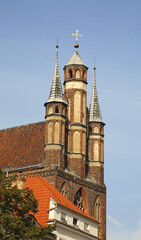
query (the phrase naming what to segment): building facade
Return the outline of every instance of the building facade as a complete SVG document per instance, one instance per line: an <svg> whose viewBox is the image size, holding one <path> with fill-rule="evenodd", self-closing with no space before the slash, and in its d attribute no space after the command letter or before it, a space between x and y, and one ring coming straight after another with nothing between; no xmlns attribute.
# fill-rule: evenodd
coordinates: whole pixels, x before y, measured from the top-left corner
<svg viewBox="0 0 141 240"><path fill-rule="evenodd" d="M75 50L73 55L69 61L64 67L64 95L63 93L59 71L58 56L58 46L56 46L56 58L55 69L49 97L45 104L45 121L43 122L6 129L0 131L0 167L11 174L16 172L20 177L41 176L58 190L81 210L85 213L95 218L99 221L99 233L98 237L102 240L106 240L106 188L104 182L104 123L102 119L98 98L96 86L96 78L95 73L96 69L94 66L94 78L91 102L89 109L87 107L87 75L88 67L85 65L78 52L79 44L74 44Z"/></svg>

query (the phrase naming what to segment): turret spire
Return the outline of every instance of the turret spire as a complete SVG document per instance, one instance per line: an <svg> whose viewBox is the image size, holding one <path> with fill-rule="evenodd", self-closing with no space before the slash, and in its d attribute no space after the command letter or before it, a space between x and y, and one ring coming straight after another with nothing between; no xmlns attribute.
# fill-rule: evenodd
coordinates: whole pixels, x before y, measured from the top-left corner
<svg viewBox="0 0 141 240"><path fill-rule="evenodd" d="M56 48L56 60L54 74L52 83L49 97L48 101L46 103L55 101L59 102L63 102L65 103L62 90L61 80L59 71L58 56L58 47L59 47L57 43Z"/></svg>
<svg viewBox="0 0 141 240"><path fill-rule="evenodd" d="M96 77L95 70L96 72L96 68L94 65L94 80L92 94L90 107L89 112L89 122L93 121L98 122L103 122L101 113L100 109L100 105L99 104L97 92L96 85Z"/></svg>

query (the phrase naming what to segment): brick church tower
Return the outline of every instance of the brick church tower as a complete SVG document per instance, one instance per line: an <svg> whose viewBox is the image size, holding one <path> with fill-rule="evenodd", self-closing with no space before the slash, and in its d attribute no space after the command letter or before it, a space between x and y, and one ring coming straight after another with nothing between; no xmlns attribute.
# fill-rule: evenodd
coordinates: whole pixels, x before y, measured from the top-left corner
<svg viewBox="0 0 141 240"><path fill-rule="evenodd" d="M59 70L58 57L58 46L56 46L56 58L54 74L49 97L45 104L45 121L37 123L20 126L8 129L0 130L0 167L11 174L15 173L22 177L37 176L41 176L51 184L79 208L85 213L96 218L99 222L99 239L106 240L106 188L104 182L104 123L102 119L96 86L96 69L94 66L94 78L90 108L87 108L87 73L88 67L85 65L78 52L78 45L76 41L74 53L68 62L64 67L64 95L62 88Z"/></svg>
<svg viewBox="0 0 141 240"><path fill-rule="evenodd" d="M94 78L91 102L89 111L87 107L87 72L88 68L84 63L77 50L80 45L74 44L75 51L69 62L64 67L64 94L63 96L58 63L58 45L56 48L56 59L55 70L49 97L48 101L45 104L46 109L45 144L46 167L48 172L47 180L59 190L63 194L76 205L86 213L97 218L100 222L99 231L99 239L106 240L106 189L104 183L104 123L102 119L96 86L96 78L95 73L96 69L94 66Z"/></svg>

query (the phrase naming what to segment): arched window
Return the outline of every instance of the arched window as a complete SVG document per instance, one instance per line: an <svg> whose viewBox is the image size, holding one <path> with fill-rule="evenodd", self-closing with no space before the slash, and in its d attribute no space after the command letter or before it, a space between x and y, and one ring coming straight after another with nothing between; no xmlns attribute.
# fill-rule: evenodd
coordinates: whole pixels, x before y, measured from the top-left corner
<svg viewBox="0 0 141 240"><path fill-rule="evenodd" d="M70 70L69 73L69 78L72 78L72 70Z"/></svg>
<svg viewBox="0 0 141 240"><path fill-rule="evenodd" d="M77 131L75 131L73 135L73 152L76 153L80 153L80 133Z"/></svg>
<svg viewBox="0 0 141 240"><path fill-rule="evenodd" d="M84 201L82 193L82 188L80 188L77 192L74 199L74 205L75 205L80 209L83 211L84 211Z"/></svg>
<svg viewBox="0 0 141 240"><path fill-rule="evenodd" d="M25 216L26 222L29 227L30 223L32 223L36 226L40 226L39 225L36 219L33 215L29 214Z"/></svg>
<svg viewBox="0 0 141 240"><path fill-rule="evenodd" d="M66 197L67 197L67 193L66 182L63 182L61 186L60 191L62 194L63 195Z"/></svg>
<svg viewBox="0 0 141 240"><path fill-rule="evenodd" d="M77 70L75 76L76 78L80 78L80 72L81 71Z"/></svg>
<svg viewBox="0 0 141 240"><path fill-rule="evenodd" d="M100 201L99 196L97 196L94 204L94 216L99 222L100 220Z"/></svg>
<svg viewBox="0 0 141 240"><path fill-rule="evenodd" d="M55 109L55 113L59 113L59 108L57 106Z"/></svg>

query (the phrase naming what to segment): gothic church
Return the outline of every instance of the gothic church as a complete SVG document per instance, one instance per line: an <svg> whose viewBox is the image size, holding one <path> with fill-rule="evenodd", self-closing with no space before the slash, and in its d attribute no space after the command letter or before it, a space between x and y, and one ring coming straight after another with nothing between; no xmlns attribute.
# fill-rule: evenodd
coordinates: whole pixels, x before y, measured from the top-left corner
<svg viewBox="0 0 141 240"><path fill-rule="evenodd" d="M85 65L78 52L79 44L74 44L75 50L73 55L64 67L64 95L63 93L59 71L58 56L58 46L56 46L56 58L55 69L49 97L45 104L45 121L6 129L0 130L0 168L6 171L10 174L16 173L19 177L36 176L42 176L48 182L56 188L80 209L85 213L98 219L99 223L99 239L106 240L106 188L104 182L104 123L102 119L98 98L96 86L96 80L95 73L96 69L94 66L94 79L92 91L91 103L89 109L87 107L87 73L88 67Z"/></svg>

